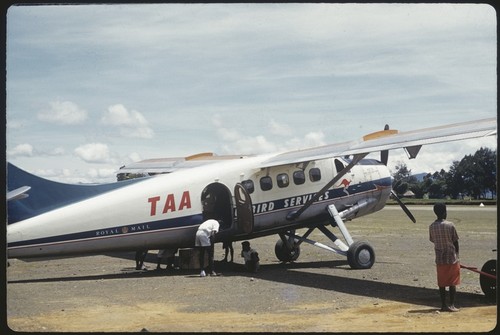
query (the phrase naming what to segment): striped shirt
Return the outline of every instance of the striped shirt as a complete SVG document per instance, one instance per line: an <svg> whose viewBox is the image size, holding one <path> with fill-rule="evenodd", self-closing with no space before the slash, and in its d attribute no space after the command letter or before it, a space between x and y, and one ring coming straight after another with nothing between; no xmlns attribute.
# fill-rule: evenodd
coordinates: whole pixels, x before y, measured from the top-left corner
<svg viewBox="0 0 500 335"><path fill-rule="evenodd" d="M429 237L430 241L434 243L435 251L435 260L436 264L454 264L458 262L458 256L455 249L454 242L458 241L458 235L454 225L452 222L444 220L435 220L429 227Z"/></svg>

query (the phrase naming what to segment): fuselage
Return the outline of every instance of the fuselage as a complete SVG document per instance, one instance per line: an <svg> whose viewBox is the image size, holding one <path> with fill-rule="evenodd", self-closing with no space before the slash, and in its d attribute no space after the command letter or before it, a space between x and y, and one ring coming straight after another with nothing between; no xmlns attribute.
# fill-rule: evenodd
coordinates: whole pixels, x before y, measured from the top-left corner
<svg viewBox="0 0 500 335"><path fill-rule="evenodd" d="M356 165L328 190L296 220L287 220L287 215L302 206L349 163L345 159L336 158L312 161L307 164L298 164L263 168L254 168L268 156L255 156L221 161L143 179L135 183L86 199L79 201L9 225L7 229L8 257L14 258L69 255L123 250L156 249L193 247L197 227L203 222L206 212L205 203L208 198L213 201L212 213L221 221L221 237L232 240L248 239L317 224L327 224L329 219L326 207L333 202L339 211L350 208L364 199L370 199L370 204L350 214L349 219L365 215L382 209L391 191L391 177L388 168L378 161L366 159ZM250 232L241 233L237 228L242 224L235 206L234 188L237 183L242 184L248 193L252 206L253 225Z"/></svg>

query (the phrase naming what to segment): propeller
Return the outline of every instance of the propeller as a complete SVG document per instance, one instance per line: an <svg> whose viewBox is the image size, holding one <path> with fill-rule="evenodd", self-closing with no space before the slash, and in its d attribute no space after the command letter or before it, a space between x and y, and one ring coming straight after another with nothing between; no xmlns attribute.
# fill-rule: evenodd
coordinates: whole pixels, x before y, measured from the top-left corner
<svg viewBox="0 0 500 335"><path fill-rule="evenodd" d="M406 206L397 195L395 191L391 189L391 193L394 198L398 203L403 210L413 223L417 223L415 218ZM388 162L389 152L388 150L382 150L381 153L381 159L380 159L383 164L387 166ZM390 129L388 124L386 124L384 128L384 130L388 130Z"/></svg>
<svg viewBox="0 0 500 335"><path fill-rule="evenodd" d="M415 218L406 206L397 195L394 191L395 190L391 190L391 194L392 194L394 198L398 203L403 210L413 223L416 223L416 219Z"/></svg>

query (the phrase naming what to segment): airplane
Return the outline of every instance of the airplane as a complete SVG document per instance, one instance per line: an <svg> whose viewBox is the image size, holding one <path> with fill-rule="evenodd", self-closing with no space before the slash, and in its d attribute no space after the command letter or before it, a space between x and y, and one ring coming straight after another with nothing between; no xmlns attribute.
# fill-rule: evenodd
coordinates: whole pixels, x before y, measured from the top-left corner
<svg viewBox="0 0 500 335"><path fill-rule="evenodd" d="M218 156L211 153L203 153L186 157L143 160L118 169L118 179L134 178L106 184L64 184L39 178L8 163L8 189L12 189L12 200L8 201L7 258L26 258L107 253L111 251L134 251L144 249L193 248L198 226L206 219L216 219L222 223L214 242L246 240L275 234L279 236L275 246L275 254L281 262L295 262L300 254L300 246L304 242L347 258L349 266L354 269L370 269L375 261L375 251L367 241L354 241L345 222L379 211L383 208L391 195L397 200L410 219L415 223L415 218L392 190L393 179L387 166L389 150L404 148L410 159L416 158L423 145L497 135L496 117L405 132L388 128L369 134L358 140L293 151L255 155L232 155ZM309 239L310 234L317 229L333 243L328 245ZM365 158L371 152L380 152L380 160ZM299 236L298 229L305 229L305 233ZM338 228L340 235L331 231Z"/></svg>

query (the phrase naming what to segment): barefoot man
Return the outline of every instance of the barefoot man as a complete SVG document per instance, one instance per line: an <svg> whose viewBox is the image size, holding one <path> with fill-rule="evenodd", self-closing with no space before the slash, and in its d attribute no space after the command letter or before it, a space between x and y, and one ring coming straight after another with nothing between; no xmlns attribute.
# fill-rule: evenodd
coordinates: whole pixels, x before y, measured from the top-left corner
<svg viewBox="0 0 500 335"><path fill-rule="evenodd" d="M430 241L434 243L435 253L435 260L437 268L437 278L441 301L441 311L457 312L459 309L454 306L456 290L456 286L460 284L460 272L458 235L453 222L446 221L447 215L446 205L443 203L438 203L434 205L434 212L438 218L429 227L429 231ZM450 305L446 305L446 287L449 287Z"/></svg>

